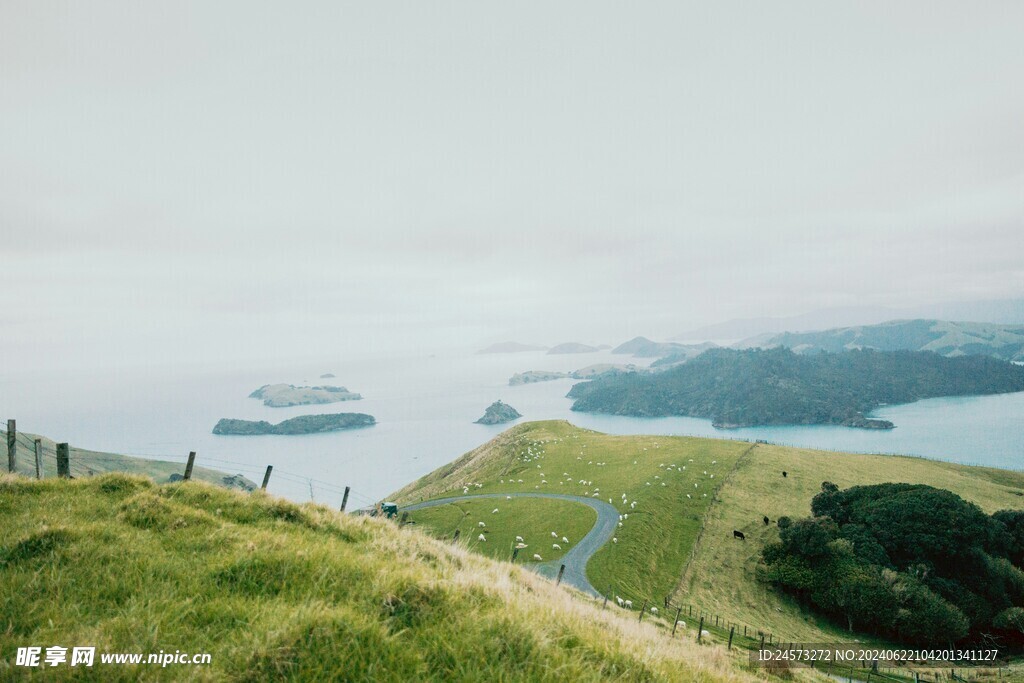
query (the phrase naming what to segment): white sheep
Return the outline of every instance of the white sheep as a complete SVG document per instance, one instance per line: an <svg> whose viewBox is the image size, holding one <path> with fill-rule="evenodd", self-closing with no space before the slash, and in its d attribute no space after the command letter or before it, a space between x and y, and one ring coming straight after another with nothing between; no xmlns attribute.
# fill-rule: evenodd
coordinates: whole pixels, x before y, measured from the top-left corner
<svg viewBox="0 0 1024 683"><path fill-rule="evenodd" d="M555 550L561 550L561 546L559 544L555 543L556 544L552 544L552 548Z"/></svg>
<svg viewBox="0 0 1024 683"><path fill-rule="evenodd" d="M562 535L561 540L564 543L569 543L567 537L563 536Z"/></svg>
<svg viewBox="0 0 1024 683"><path fill-rule="evenodd" d="M551 533L551 537L554 538L558 538L558 534L556 532L552 531Z"/></svg>
<svg viewBox="0 0 1024 683"><path fill-rule="evenodd" d="M633 603L632 605L632 601L628 599L624 601L624 605L626 609L632 609Z"/></svg>
<svg viewBox="0 0 1024 683"><path fill-rule="evenodd" d="M540 555L538 554L534 554L532 558L536 561L542 561L542 559Z"/></svg>
<svg viewBox="0 0 1024 683"><path fill-rule="evenodd" d="M482 528L486 527L486 526L485 522L481 521L478 523L478 527Z"/></svg>
<svg viewBox="0 0 1024 683"><path fill-rule="evenodd" d="M650 611L651 614L658 614L659 611L657 607L652 606L649 611Z"/></svg>
<svg viewBox="0 0 1024 683"><path fill-rule="evenodd" d="M484 534L479 534L478 539L479 541L484 542L487 540Z"/></svg>
<svg viewBox="0 0 1024 683"><path fill-rule="evenodd" d="M617 602L620 607L624 605L624 601L621 597L617 596L615 598Z"/></svg>
<svg viewBox="0 0 1024 683"><path fill-rule="evenodd" d="M524 541L523 537L519 536L517 536L516 535L515 540L520 543L524 542Z"/></svg>
<svg viewBox="0 0 1024 683"><path fill-rule="evenodd" d="M711 635L709 631L705 630L701 630L701 636L704 637L708 637Z"/></svg>
<svg viewBox="0 0 1024 683"><path fill-rule="evenodd" d="M617 537L613 537L612 540L613 543L617 544Z"/></svg>
<svg viewBox="0 0 1024 683"><path fill-rule="evenodd" d="M495 514L499 512L500 511L496 508L492 510L492 514Z"/></svg>

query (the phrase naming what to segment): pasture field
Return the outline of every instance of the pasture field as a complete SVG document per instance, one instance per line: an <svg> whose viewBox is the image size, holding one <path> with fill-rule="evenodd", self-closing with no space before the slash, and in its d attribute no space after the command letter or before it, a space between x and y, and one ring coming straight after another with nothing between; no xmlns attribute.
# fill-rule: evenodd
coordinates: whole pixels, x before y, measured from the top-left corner
<svg viewBox="0 0 1024 683"><path fill-rule="evenodd" d="M606 544L587 564L587 577L599 591L660 605L665 596L730 622L748 626L751 633L761 630L782 639L809 642L848 642L853 635L803 609L794 600L757 580L756 571L764 545L777 538L777 518L810 516L810 502L825 480L844 487L885 482L921 483L952 491L988 511L1024 508L1024 473L961 465L911 457L850 454L733 441L685 437L604 435L559 421L528 423L516 426L459 459L413 483L395 495L402 502L479 492L551 491L576 495L597 495L615 505L626 518L614 544Z"/></svg>
<svg viewBox="0 0 1024 683"><path fill-rule="evenodd" d="M748 443L683 437L613 436L575 427L565 421L545 421L516 426L458 460L397 492L392 498L401 504L462 494L536 492L567 494L595 498L611 503L623 517L614 542L606 544L593 557L587 567L587 577L599 591L629 599L639 606L644 599L659 605L674 589L716 492L743 455L751 449ZM548 535L553 519L533 514L538 526L525 528L524 538ZM523 499L523 507L541 506L541 499ZM583 504L563 509L571 515L587 509Z"/></svg>
<svg viewBox="0 0 1024 683"><path fill-rule="evenodd" d="M460 533L460 541L469 549L497 560L510 560L517 536L522 538L527 547L520 550L516 562L520 564L534 562L533 554L539 554L544 562L558 560L593 527L597 516L592 508L574 502L557 500L516 498L509 500L488 498L480 500L464 500L411 512L408 521L434 537L451 539L457 529ZM486 541L479 541L479 535L485 536ZM487 526L479 528L479 522L484 522Z"/></svg>
<svg viewBox="0 0 1024 683"><path fill-rule="evenodd" d="M764 544L777 538L776 520L782 516L809 517L811 499L819 492L823 481L830 481L842 487L890 482L925 484L951 491L991 513L1001 509L1024 509L1024 473L1004 470L960 465L912 457L848 454L760 444L742 461L720 491L708 515L705 529L693 560L683 576L677 596L682 602L690 602L722 617L768 630L789 640L825 642L850 640L850 633L802 609L793 599L756 580L755 573ZM745 534L746 542L734 539L733 529ZM761 520L767 515L773 523L766 527Z"/></svg>

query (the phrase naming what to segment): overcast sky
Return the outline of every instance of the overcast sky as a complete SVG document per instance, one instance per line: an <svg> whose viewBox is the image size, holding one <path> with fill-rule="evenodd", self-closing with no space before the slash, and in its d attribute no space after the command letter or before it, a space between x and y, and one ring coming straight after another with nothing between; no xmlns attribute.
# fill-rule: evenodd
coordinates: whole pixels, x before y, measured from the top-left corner
<svg viewBox="0 0 1024 683"><path fill-rule="evenodd" d="M0 0L0 282L3 288L0 354L10 364L244 359L359 351L399 343L472 345L493 340L618 342L634 335L665 336L733 317L795 314L830 305L894 305L1024 296L1024 2L550 2L67 2Z"/></svg>

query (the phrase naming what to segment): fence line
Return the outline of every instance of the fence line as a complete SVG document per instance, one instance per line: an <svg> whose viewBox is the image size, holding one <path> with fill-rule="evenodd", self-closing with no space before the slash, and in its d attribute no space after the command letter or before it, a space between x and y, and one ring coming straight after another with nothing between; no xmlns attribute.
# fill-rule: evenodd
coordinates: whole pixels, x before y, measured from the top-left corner
<svg viewBox="0 0 1024 683"><path fill-rule="evenodd" d="M34 472L37 479L64 476L76 478L85 478L109 472L129 471L118 465L124 465L128 456L77 449L73 452L67 443L57 443L54 450L46 449L50 454L44 453L41 438L35 438L18 431L15 420L9 420L5 437L8 447L8 472ZM375 507L379 501L348 486L334 484L296 472L271 467L272 479L285 481L293 485L309 485L314 503L316 490L340 499L343 512L350 498L363 507ZM200 467L228 465L244 474L260 477L271 474L258 465L198 455L193 451L187 456L160 456L153 461L183 465L177 479L172 473L172 481L191 480L192 469L198 459ZM224 471L225 477L232 477L232 473ZM144 461L149 458L135 458Z"/></svg>

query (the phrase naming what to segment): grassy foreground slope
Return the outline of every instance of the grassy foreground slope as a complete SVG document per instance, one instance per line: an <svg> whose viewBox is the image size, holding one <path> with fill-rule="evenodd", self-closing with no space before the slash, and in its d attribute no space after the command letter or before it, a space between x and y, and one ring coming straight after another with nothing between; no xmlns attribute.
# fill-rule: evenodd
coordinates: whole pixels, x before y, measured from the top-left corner
<svg viewBox="0 0 1024 683"><path fill-rule="evenodd" d="M733 441L661 436L613 436L579 428L561 420L521 424L508 430L491 441L395 493L395 501L409 503L467 493L543 492L597 497L614 505L623 517L615 542L604 545L587 564L587 578L600 592L619 594L639 605L646 599L657 605L675 588L714 493L751 445ZM541 519L536 527L521 524L519 534L526 538L549 537L554 520ZM522 505L542 505L540 500L528 499ZM575 504L581 515L589 510L583 505Z"/></svg>
<svg viewBox="0 0 1024 683"><path fill-rule="evenodd" d="M681 582L678 597L683 602L690 601L725 618L761 628L783 638L797 641L849 640L849 634L826 621L815 618L788 597L759 582L754 575L764 544L779 537L775 521L779 516L809 517L811 500L820 490L822 481L830 481L842 488L857 485L896 482L929 485L951 491L991 513L1001 509L1024 509L1024 473L947 463L918 458L834 453L760 444L740 464L718 493L693 559ZM743 531L747 541L734 540L732 530ZM761 520L768 515L773 523L766 528Z"/></svg>
<svg viewBox="0 0 1024 683"><path fill-rule="evenodd" d="M87 477L110 472L119 472L147 476L159 482L167 482L173 474L182 475L185 466L181 463L84 449L71 446L69 457L72 477ZM48 438L32 434L17 432L18 452L16 466L17 473L30 477L35 477L35 462L34 439L40 439L42 448L42 477L56 477L56 442ZM229 475L221 471L196 465L193 470L193 479L231 488L250 488L256 485L240 474ZM6 469L6 432L0 429L0 442L3 446Z"/></svg>
<svg viewBox="0 0 1024 683"><path fill-rule="evenodd" d="M738 654L667 636L665 631L596 604L510 564L496 562L385 520L342 515L321 506L293 504L261 493L245 494L196 482L159 485L141 477L109 474L75 480L32 480L9 474L0 478L0 679L90 680L497 681L754 681ZM18 646L96 645L97 660L93 668L60 666L41 670L13 666ZM103 665L98 660L102 652L161 652L211 653L211 665Z"/></svg>

